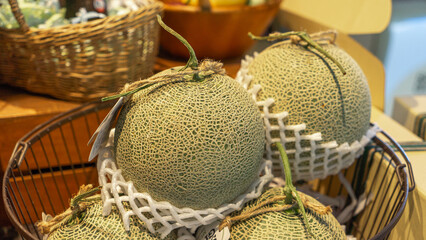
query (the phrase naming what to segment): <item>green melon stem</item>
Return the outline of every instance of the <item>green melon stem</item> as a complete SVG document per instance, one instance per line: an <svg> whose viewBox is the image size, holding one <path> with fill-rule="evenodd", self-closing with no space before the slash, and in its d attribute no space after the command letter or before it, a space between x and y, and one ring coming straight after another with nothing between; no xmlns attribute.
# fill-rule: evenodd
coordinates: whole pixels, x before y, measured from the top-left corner
<svg viewBox="0 0 426 240"><path fill-rule="evenodd" d="M341 64L334 58L328 53L316 42L305 32L290 31L292 32L281 33L277 34L277 33L270 34L269 36L262 37L253 35L250 31L248 34L252 39L257 40L263 40L272 41L282 39L287 39L291 37L292 36L297 36L304 40L307 44L315 49L324 55L337 65L343 75L346 75L346 72Z"/></svg>
<svg viewBox="0 0 426 240"><path fill-rule="evenodd" d="M189 67L190 68L195 71L198 70L198 66L199 66L197 57L194 50L188 42L181 35L165 24L162 20L161 16L157 14L157 20L161 27L168 32L177 38L183 45L187 47L188 51L189 51L190 57L188 61L184 67L178 70L179 71L183 71ZM102 102L107 101L133 94L143 89L145 89L155 84L156 83L150 83L152 84L147 84L127 92L121 93L111 96L102 98ZM188 73L188 77L192 78L192 81L200 82L204 80L205 76L200 75L198 72L194 72L196 73Z"/></svg>
<svg viewBox="0 0 426 240"><path fill-rule="evenodd" d="M307 218L305 209L301 199L296 189L292 183L292 179L291 170L287 154L286 153L284 148L280 142L277 142L276 145L280 153L283 163L285 178L286 185L284 188L284 193L286 197L285 202L285 204L293 204L294 197L298 205L299 209L302 214L303 219L309 233L310 234L315 238L317 237L312 232Z"/></svg>
<svg viewBox="0 0 426 240"><path fill-rule="evenodd" d="M189 67L194 70L197 70L198 68L198 60L195 53L194 49L191 46L187 41L186 39L185 39L178 33L164 23L160 15L157 15L157 18L158 22L161 26L165 30L171 34L175 37L188 49L190 56L190 57L186 65L181 69L178 71L182 71L188 68Z"/></svg>

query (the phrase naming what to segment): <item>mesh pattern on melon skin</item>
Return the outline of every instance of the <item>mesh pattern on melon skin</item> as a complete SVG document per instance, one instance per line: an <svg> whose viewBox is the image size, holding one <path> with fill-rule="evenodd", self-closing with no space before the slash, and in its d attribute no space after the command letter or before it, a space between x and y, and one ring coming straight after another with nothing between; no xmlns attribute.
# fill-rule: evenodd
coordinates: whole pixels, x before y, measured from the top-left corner
<svg viewBox="0 0 426 240"><path fill-rule="evenodd" d="M258 54L255 52L254 57L248 56L242 60L240 69L235 80L240 83L252 96L261 110L264 121L266 141L266 147L265 158L273 161L273 171L276 176L284 176L283 167L278 150L272 147L271 144L277 142L281 142L286 149L292 170L292 175L293 181L304 180L308 181L319 178L323 179L330 175L336 174L341 170L350 166L354 161L358 157L363 153L365 147L380 129L377 125L373 125L365 134L360 141L356 141L350 144L349 143L337 144L336 141L321 143L322 138L320 132L311 134L302 134L306 128L306 124L290 125L284 125L284 119L288 116L288 112L273 113L269 112L270 108L274 103L274 99L270 98L263 101L257 101L257 94L261 89L261 85L254 85L252 88L248 89L253 77L248 74L248 66Z"/></svg>
<svg viewBox="0 0 426 240"><path fill-rule="evenodd" d="M247 192L236 198L233 203L225 204L216 209L212 208L200 210L194 210L190 208L178 208L169 203L164 201L160 202L155 201L148 193L139 193L136 189L131 181L126 181L122 175L116 164L113 151L114 129L112 129L107 144L100 149L97 165L99 177L99 182L102 187L101 195L104 203L103 210L103 215L106 216L110 213L113 206L116 206L119 211L123 221L125 230L129 229L131 216L136 216L144 222L148 230L153 233L157 232L160 233L162 238L166 237L172 230L184 227L194 233L199 226L209 224L220 219L223 219L232 212L239 210L243 207L245 203L260 196L265 185L273 178L272 171L272 162L269 160L264 160L259 174L259 178L252 183ZM128 203L132 209L126 210L122 203Z"/></svg>
<svg viewBox="0 0 426 240"><path fill-rule="evenodd" d="M190 207L194 209L217 208L223 203L231 201L243 193L255 179L261 164L265 141L262 118L256 104L248 93L231 77L216 74L199 83L186 81L160 85L141 90L130 97L121 110L116 124L115 147L116 161L125 179L130 180L140 192L149 192L154 199L168 201L178 207Z"/></svg>

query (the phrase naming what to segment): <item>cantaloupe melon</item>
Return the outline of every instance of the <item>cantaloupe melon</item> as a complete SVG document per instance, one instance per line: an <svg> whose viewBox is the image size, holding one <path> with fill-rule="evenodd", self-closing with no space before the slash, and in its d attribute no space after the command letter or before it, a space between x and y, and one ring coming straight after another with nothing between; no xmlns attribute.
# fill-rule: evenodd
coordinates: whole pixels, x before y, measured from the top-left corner
<svg viewBox="0 0 426 240"><path fill-rule="evenodd" d="M192 67L182 71L178 68L166 70L150 78L160 83L152 85L133 94L121 111L116 125L115 138L115 158L125 180L132 181L138 192L147 192L157 201L167 201L177 207L189 207L195 209L215 208L234 199L246 191L258 175L264 149L265 136L260 111L251 96L231 77L209 70L205 76L191 74L198 71L198 63L191 47L186 44L190 50L191 58L187 65ZM174 79L164 82L164 78Z"/></svg>
<svg viewBox="0 0 426 240"><path fill-rule="evenodd" d="M322 44L321 47L341 64L347 75L343 75L335 63L315 49L288 42L278 44L265 50L255 57L249 66L249 74L253 76L250 85L260 84L262 88L257 96L258 102L272 97L276 102L270 109L270 113L278 113L286 110L289 114L285 121L286 125L306 124L305 134L321 133L323 141L335 141L339 144L359 141L369 128L371 105L370 91L364 74L353 58L340 48L333 44Z"/></svg>
<svg viewBox="0 0 426 240"><path fill-rule="evenodd" d="M309 239L328 240L332 239L336 240L341 239L346 239L346 236L341 226L332 214L328 213L323 215L317 213L307 207L306 212L307 218L312 232L315 236L315 238L308 232L307 228L303 222L301 214L295 214L291 212L282 211L276 212L267 212L250 218L245 220L235 222L230 229L231 237L232 240L285 240L283 239L294 240ZM257 199L250 202L240 211L233 214L234 215L243 214L264 201L283 194L283 188L272 188L264 193ZM310 196L305 195L308 200L316 204L321 204ZM261 208L280 206L280 203L275 203ZM300 196L304 194L299 192Z"/></svg>
<svg viewBox="0 0 426 240"><path fill-rule="evenodd" d="M116 207L113 207L111 213L105 217L102 214L102 201L99 200L88 207L84 212L83 216L78 224L66 224L60 227L48 235L48 240L65 239L73 239L78 240L85 239L89 240L96 239L102 240L119 239L132 239L159 240L161 239L159 234L153 234L145 227L145 223L133 215L130 220L130 231L125 231L120 213ZM163 239L169 240L177 239L177 235L173 232Z"/></svg>

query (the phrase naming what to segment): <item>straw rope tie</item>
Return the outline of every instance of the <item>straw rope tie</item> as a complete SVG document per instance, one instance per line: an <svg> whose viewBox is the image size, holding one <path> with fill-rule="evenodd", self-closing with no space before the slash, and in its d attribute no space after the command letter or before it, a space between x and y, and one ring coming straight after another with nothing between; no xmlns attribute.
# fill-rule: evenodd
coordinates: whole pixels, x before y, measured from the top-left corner
<svg viewBox="0 0 426 240"><path fill-rule="evenodd" d="M95 193L101 189L101 185L95 188L90 184L88 185L82 185L79 191L70 201L70 206L67 210L51 219L47 221L43 220L36 224L39 231L43 234L48 234L54 231L58 228L65 224L70 223L74 224L79 223L79 217L78 215L85 211L89 206L93 204L93 202L100 200L102 198L99 194L92 196Z"/></svg>
<svg viewBox="0 0 426 240"><path fill-rule="evenodd" d="M221 222L219 226L219 231L226 227L230 229L235 222L247 219L264 213L271 212L275 212L288 210L297 206L297 202L290 204L285 204L275 207L270 207L263 209L259 209L262 207L269 204L285 200L287 196L276 196L269 199L254 207L250 210L242 214L232 217L228 216ZM327 214L332 212L331 206L325 206L311 202L305 195L299 195L305 207L308 208L321 215Z"/></svg>
<svg viewBox="0 0 426 240"><path fill-rule="evenodd" d="M130 84L126 84L120 94L122 94L136 90L143 87L151 84L162 83L170 83L180 81L192 81L191 76L197 74L201 77L205 77L210 76L214 74L225 75L226 73L225 69L223 69L223 63L208 59L204 59L201 63L199 67L195 70L188 68L184 70L175 73L158 76L155 76L150 78L137 81Z"/></svg>
<svg viewBox="0 0 426 240"><path fill-rule="evenodd" d="M335 43L337 36L337 31L333 30L330 30L326 31L319 32L312 34L308 34L308 35L312 40L321 45L328 44L335 44ZM286 39L283 41L274 44L268 47L268 48L272 48L287 43L289 41L293 44L299 45L305 47L307 47L309 44L299 36L297 35L291 35L284 37L288 39ZM281 32L274 32L276 33L272 33L267 37L267 41L274 41L278 39L283 39L281 38L280 37Z"/></svg>

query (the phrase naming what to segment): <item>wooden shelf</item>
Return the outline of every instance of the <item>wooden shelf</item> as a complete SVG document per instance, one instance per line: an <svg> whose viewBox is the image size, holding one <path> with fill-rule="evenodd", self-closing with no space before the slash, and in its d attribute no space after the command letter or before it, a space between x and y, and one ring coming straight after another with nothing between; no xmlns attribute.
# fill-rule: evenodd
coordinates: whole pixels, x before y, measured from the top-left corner
<svg viewBox="0 0 426 240"><path fill-rule="evenodd" d="M0 85L0 166L3 171L6 167L15 145L18 140L38 125L48 120L52 117L58 114L74 108L80 105L82 103L76 103L59 100L46 96L33 94L20 89L14 88L8 86Z"/></svg>

